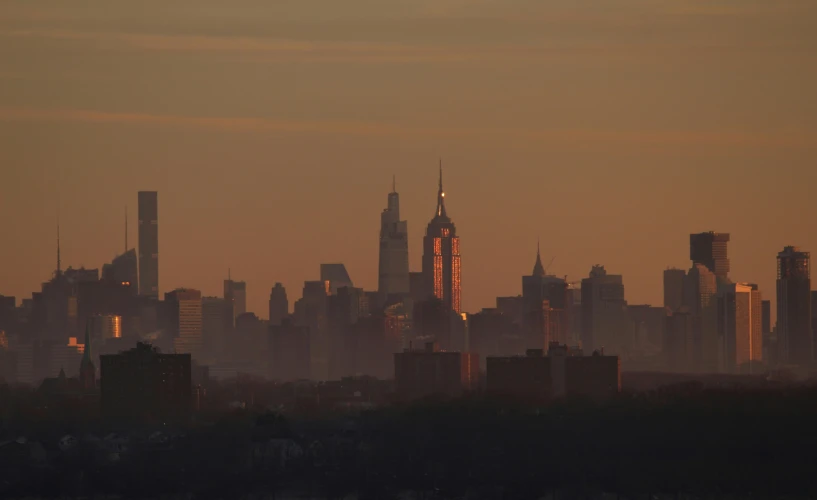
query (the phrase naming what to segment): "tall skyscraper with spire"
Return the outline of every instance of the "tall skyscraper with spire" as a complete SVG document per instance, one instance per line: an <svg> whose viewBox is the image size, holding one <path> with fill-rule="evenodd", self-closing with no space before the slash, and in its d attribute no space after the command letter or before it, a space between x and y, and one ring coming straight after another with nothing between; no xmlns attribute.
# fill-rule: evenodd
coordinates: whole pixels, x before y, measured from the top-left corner
<svg viewBox="0 0 817 500"><path fill-rule="evenodd" d="M422 268L426 292L426 296L435 297L443 302L446 309L461 313L461 262L459 242L455 226L451 219L447 216L445 204L445 195L442 182L442 169L440 165L438 197L435 215L428 224L423 246L424 250Z"/></svg>
<svg viewBox="0 0 817 500"><path fill-rule="evenodd" d="M158 231L158 194L154 191L139 191L138 196L138 231L139 239L138 243L139 249L139 295L155 298L159 298Z"/></svg>
<svg viewBox="0 0 817 500"><path fill-rule="evenodd" d="M379 251L379 272L378 291L382 298L399 295L408 295L410 291L408 241L407 221L400 219L399 195L396 190L396 183L393 179L392 192L388 194L387 208L381 213L380 244Z"/></svg>

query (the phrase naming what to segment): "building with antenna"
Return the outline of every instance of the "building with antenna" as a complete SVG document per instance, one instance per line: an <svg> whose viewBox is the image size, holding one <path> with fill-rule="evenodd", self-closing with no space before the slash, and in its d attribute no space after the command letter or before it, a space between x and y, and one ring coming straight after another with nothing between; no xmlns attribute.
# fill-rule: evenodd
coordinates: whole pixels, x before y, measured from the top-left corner
<svg viewBox="0 0 817 500"><path fill-rule="evenodd" d="M439 177L439 183L435 215L429 223L423 242L423 255L422 268L426 297L434 297L442 301L445 308L459 314L461 310L461 267L460 244L453 221L447 215L445 204L445 193L443 189L442 168L440 164Z"/></svg>

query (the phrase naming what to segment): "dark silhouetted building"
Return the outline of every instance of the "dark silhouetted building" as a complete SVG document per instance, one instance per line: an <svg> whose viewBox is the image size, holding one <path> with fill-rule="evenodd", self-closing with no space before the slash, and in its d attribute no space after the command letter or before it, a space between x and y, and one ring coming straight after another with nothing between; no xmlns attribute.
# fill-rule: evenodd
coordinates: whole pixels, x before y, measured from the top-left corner
<svg viewBox="0 0 817 500"><path fill-rule="evenodd" d="M288 317L289 313L289 305L285 287L280 283L276 283L274 287L271 290L269 302L269 320L271 325L280 325L284 318Z"/></svg>
<svg viewBox="0 0 817 500"><path fill-rule="evenodd" d="M658 307L647 305L628 305L627 310L630 320L634 344L639 351L645 354L650 354L654 352L660 352L663 343L665 320L668 308L664 307Z"/></svg>
<svg viewBox="0 0 817 500"><path fill-rule="evenodd" d="M777 332L781 349L780 361L786 363L797 365L807 365L812 363L814 359L814 336L812 331L811 318L810 254L792 246L787 246L777 257Z"/></svg>
<svg viewBox="0 0 817 500"><path fill-rule="evenodd" d="M694 322L692 313L684 310L671 313L667 312L665 320L664 337L662 351L666 367L670 372L690 372L695 370L694 356Z"/></svg>
<svg viewBox="0 0 817 500"><path fill-rule="evenodd" d="M80 364L79 379L83 390L87 392L95 390L96 386L96 368L93 362L93 358L91 334L90 324L86 329L85 336L85 340L82 359Z"/></svg>
<svg viewBox="0 0 817 500"><path fill-rule="evenodd" d="M685 310L689 311L692 316L693 324L693 333L691 359L691 369L696 372L703 372L714 373L718 371L720 342L718 336L717 295L717 276L703 264L693 264L687 275L684 291Z"/></svg>
<svg viewBox="0 0 817 500"><path fill-rule="evenodd" d="M387 208L382 211L381 218L379 257L379 269L378 292L384 301L391 296L403 297L410 293L408 239L407 222L400 219L399 195L396 191L396 187L394 184L392 191L388 196Z"/></svg>
<svg viewBox="0 0 817 500"><path fill-rule="evenodd" d="M338 289L344 287L352 287L354 286L349 274L344 264L339 263L320 264L320 277L321 281L328 282L330 294L336 294Z"/></svg>
<svg viewBox="0 0 817 500"><path fill-rule="evenodd" d="M188 353L196 360L200 359L203 354L202 321L202 299L200 291L192 289L178 289L165 294L165 305L168 315L167 325L170 336L173 340L174 350L178 353Z"/></svg>
<svg viewBox="0 0 817 500"><path fill-rule="evenodd" d="M459 314L461 310L461 262L459 241L454 223L446 214L445 201L445 195L442 184L442 169L440 173L436 213L428 225L426 234L423 241L423 259L422 263L425 286L425 298L434 297L442 301L445 307Z"/></svg>
<svg viewBox="0 0 817 500"><path fill-rule="evenodd" d="M422 272L409 272L410 295L414 303L416 303L426 299L425 290L425 285L424 276Z"/></svg>
<svg viewBox="0 0 817 500"><path fill-rule="evenodd" d="M522 276L522 295L525 305L523 324L527 338L527 348L536 349L546 349L551 341L562 342L567 342L570 335L568 284L564 279L546 274L546 270L542 264L539 248L538 247L536 259L531 276Z"/></svg>
<svg viewBox="0 0 817 500"><path fill-rule="evenodd" d="M330 294L329 281L308 281L304 283L302 298L295 303L294 314L294 321L297 326L303 326L309 328L312 380L327 380L329 376L329 363L331 344L327 327L327 298Z"/></svg>
<svg viewBox="0 0 817 500"><path fill-rule="evenodd" d="M138 343L135 348L118 354L100 356L100 393L103 415L110 418L129 420L149 421L157 423L170 422L185 422L190 418L192 393L191 376L191 358L189 354L163 354L149 344Z"/></svg>
<svg viewBox="0 0 817 500"><path fill-rule="evenodd" d="M229 336L232 332L233 324L232 309L225 299L217 297L202 297L202 346L205 360L209 362L221 362L228 358L227 352L230 348Z"/></svg>
<svg viewBox="0 0 817 500"><path fill-rule="evenodd" d="M419 350L406 349L401 353L394 354L394 367L395 391L398 398L402 400L412 400L430 396L439 395L450 397L458 397L469 391L476 389L479 378L479 356L474 353L451 352L441 351L435 343L427 343L425 349Z"/></svg>
<svg viewBox="0 0 817 500"><path fill-rule="evenodd" d="M778 362L776 354L777 354L777 347L776 338L772 338L771 309L771 300L762 300L761 304L762 324L763 348L763 358L767 365L776 365Z"/></svg>
<svg viewBox="0 0 817 500"><path fill-rule="evenodd" d="M664 307L668 308L673 312L677 311L683 306L684 286L686 275L686 271L682 269L671 268L665 270L663 276L664 302Z"/></svg>
<svg viewBox="0 0 817 500"><path fill-rule="evenodd" d="M139 191L138 196L139 278L139 294L159 299L159 261L158 216L158 193L154 191Z"/></svg>
<svg viewBox="0 0 817 500"><path fill-rule="evenodd" d="M484 308L478 313L470 315L468 328L470 339L469 351L479 353L481 366L485 366L485 358L490 357L520 355L527 351L527 339L520 326L507 314L496 308Z"/></svg>
<svg viewBox="0 0 817 500"><path fill-rule="evenodd" d="M723 280L728 279L728 274L730 270L730 262L728 258L727 246L731 236L727 233L704 232L690 235L690 260L695 264L701 264L705 266L719 278Z"/></svg>
<svg viewBox="0 0 817 500"><path fill-rule="evenodd" d="M584 356L582 352L554 342L550 344L546 357L543 349L529 349L524 356L492 357L487 358L487 389L490 394L502 396L512 396L532 401L538 401L561 397L579 397L601 400L615 396L621 389L619 356L606 356L598 352L590 356Z"/></svg>
<svg viewBox="0 0 817 500"><path fill-rule="evenodd" d="M759 368L759 364L762 360L762 324L761 295L757 286L752 284L729 284L722 286L717 298L718 316L718 332L721 342L722 359L720 365L723 371L730 373L753 373Z"/></svg>
<svg viewBox="0 0 817 500"><path fill-rule="evenodd" d="M138 260L135 248L131 249L120 255L116 256L110 264L105 264L102 269L102 280L104 281L122 284L127 284L129 289L134 296L138 291Z"/></svg>
<svg viewBox="0 0 817 500"><path fill-rule="evenodd" d="M582 320L582 345L584 349L591 350L604 349L608 352L620 355L628 353L633 347L633 338L629 326L629 319L627 313L627 304L624 297L624 287L622 275L609 275L603 266L595 265L591 270L588 278L582 279L581 290Z"/></svg>
<svg viewBox="0 0 817 500"><path fill-rule="evenodd" d="M311 361L309 335L309 329L305 327L294 326L289 318L284 318L279 325L273 324L269 325L268 341L269 349L268 358L269 362L267 372L269 377L274 380L295 380L308 379L312 376L310 367Z"/></svg>
<svg viewBox="0 0 817 500"><path fill-rule="evenodd" d="M234 319L247 312L246 307L246 283L243 281L233 281L229 276L228 279L224 281L224 298L229 304L232 309Z"/></svg>

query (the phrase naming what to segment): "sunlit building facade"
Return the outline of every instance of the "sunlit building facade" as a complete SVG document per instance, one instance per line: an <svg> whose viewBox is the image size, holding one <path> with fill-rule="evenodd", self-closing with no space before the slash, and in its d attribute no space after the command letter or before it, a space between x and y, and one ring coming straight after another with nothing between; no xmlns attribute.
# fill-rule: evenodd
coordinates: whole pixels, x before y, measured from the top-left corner
<svg viewBox="0 0 817 500"><path fill-rule="evenodd" d="M425 292L426 297L435 297L443 302L446 308L457 313L461 313L461 262L459 241L454 224L447 215L444 202L445 198L442 183L442 170L440 170L439 187L436 214L428 225L423 245L424 250L422 263Z"/></svg>
<svg viewBox="0 0 817 500"><path fill-rule="evenodd" d="M756 284L726 284L718 294L717 302L718 312L718 332L721 342L720 352L722 352L720 370L729 373L752 373L757 363L762 361L762 314L761 295Z"/></svg>

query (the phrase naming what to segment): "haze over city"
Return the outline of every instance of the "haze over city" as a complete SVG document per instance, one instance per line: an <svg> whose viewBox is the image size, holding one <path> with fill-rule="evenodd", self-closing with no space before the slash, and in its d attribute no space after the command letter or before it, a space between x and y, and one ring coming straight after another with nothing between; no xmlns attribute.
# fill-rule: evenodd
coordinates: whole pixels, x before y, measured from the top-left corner
<svg viewBox="0 0 817 500"><path fill-rule="evenodd" d="M269 287L278 280L296 292L304 280L316 279L319 262L344 262L358 287L376 287L378 215L395 174L408 227L411 268L419 271L422 230L434 210L438 159L443 158L449 214L456 220L463 247L463 310L493 306L494 296L518 294L518 275L528 272L540 237L544 262L556 257L548 272L579 281L595 263L624 276L628 303L661 303L663 268L688 265L688 234L706 230L731 232L732 274L756 283L772 297L775 275L774 255L786 244L817 249L817 234L804 215L816 213L814 155L817 145L817 6L811 1L667 2L620 1L614 6L584 1L252 2L223 3L203 2L4 2L0 19L0 141L2 233L9 236L0 248L0 282L6 295L24 296L48 279L54 267L56 217L60 213L64 265L98 267L123 251L124 208L131 208L130 245L136 243L136 190L161 192L161 293L184 285L217 295L228 270L248 284L248 307L264 318Z"/></svg>

